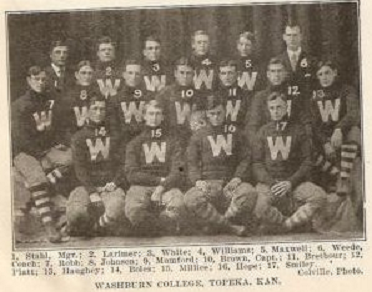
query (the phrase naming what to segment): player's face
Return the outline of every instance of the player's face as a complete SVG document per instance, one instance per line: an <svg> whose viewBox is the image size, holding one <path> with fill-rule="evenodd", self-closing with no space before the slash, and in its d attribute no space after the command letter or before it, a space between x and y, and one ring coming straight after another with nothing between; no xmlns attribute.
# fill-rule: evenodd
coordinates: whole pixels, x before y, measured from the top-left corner
<svg viewBox="0 0 372 292"><path fill-rule="evenodd" d="M46 73L43 71L42 71L37 75L32 75L28 77L27 78L28 85L29 85L32 90L38 93L40 93L44 92L46 84Z"/></svg>
<svg viewBox="0 0 372 292"><path fill-rule="evenodd" d="M327 87L331 86L334 82L337 76L337 70L332 68L328 66L322 66L317 72L317 77L321 86L323 87Z"/></svg>
<svg viewBox="0 0 372 292"><path fill-rule="evenodd" d="M223 86L228 87L234 85L235 85L238 76L236 67L234 66L222 66L224 67L220 67L220 71L219 75L221 82Z"/></svg>
<svg viewBox="0 0 372 292"><path fill-rule="evenodd" d="M287 112L287 102L279 98L276 99L271 101L268 101L268 107L272 121L281 121L286 114Z"/></svg>
<svg viewBox="0 0 372 292"><path fill-rule="evenodd" d="M287 48L293 51L295 51L301 46L302 36L301 32L300 27L296 26L292 27L287 26L283 35L283 39L285 42L287 46Z"/></svg>
<svg viewBox="0 0 372 292"><path fill-rule="evenodd" d="M141 82L141 67L140 65L132 64L131 65L127 65L125 70L123 74L124 80L125 78L125 83L127 86L134 87L138 86Z"/></svg>
<svg viewBox="0 0 372 292"><path fill-rule="evenodd" d="M144 115L145 124L150 127L158 127L162 123L163 119L164 118L162 109L159 108L154 106L148 106Z"/></svg>
<svg viewBox="0 0 372 292"><path fill-rule="evenodd" d="M85 65L80 68L78 72L75 72L75 76L78 84L82 85L83 86L87 86L91 84L93 77L93 69L91 66L87 65Z"/></svg>
<svg viewBox="0 0 372 292"><path fill-rule="evenodd" d="M155 41L146 41L145 43L145 47L143 51L143 53L146 59L150 61L157 61L160 59L161 49L160 43Z"/></svg>
<svg viewBox="0 0 372 292"><path fill-rule="evenodd" d="M203 56L207 54L208 54L209 50L210 43L208 35L198 35L196 36L195 36L193 41L192 43L192 47L194 51L197 56Z"/></svg>
<svg viewBox="0 0 372 292"><path fill-rule="evenodd" d="M285 81L287 74L285 67L281 64L270 64L267 73L267 77L272 86L276 86L280 85Z"/></svg>
<svg viewBox="0 0 372 292"><path fill-rule="evenodd" d="M105 101L96 101L92 103L89 108L89 120L95 123L100 123L104 121L106 114L106 106Z"/></svg>
<svg viewBox="0 0 372 292"><path fill-rule="evenodd" d="M178 65L175 71L175 78L177 83L181 86L188 86L192 85L193 81L194 73L193 69L189 66L185 65Z"/></svg>
<svg viewBox="0 0 372 292"><path fill-rule="evenodd" d="M240 38L237 44L237 49L240 56L246 56L244 57L251 55L253 51L253 45L251 41L244 37L240 37Z"/></svg>
<svg viewBox="0 0 372 292"><path fill-rule="evenodd" d="M210 110L207 110L206 114L208 119L208 120L212 126L219 126L223 124L225 120L225 113L224 109L222 105Z"/></svg>
<svg viewBox="0 0 372 292"><path fill-rule="evenodd" d="M114 60L115 58L115 48L113 44L109 43L104 43L100 44L98 49L97 54L98 57L101 62L109 62Z"/></svg>
<svg viewBox="0 0 372 292"><path fill-rule="evenodd" d="M64 66L66 65L66 61L68 57L68 50L67 46L58 46L54 47L50 55L51 60L54 65L59 66Z"/></svg>

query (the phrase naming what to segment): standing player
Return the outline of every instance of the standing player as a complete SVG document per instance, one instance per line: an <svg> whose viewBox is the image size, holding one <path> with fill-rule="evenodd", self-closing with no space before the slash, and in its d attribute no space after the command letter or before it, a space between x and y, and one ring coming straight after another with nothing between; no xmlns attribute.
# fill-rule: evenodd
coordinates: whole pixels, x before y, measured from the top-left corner
<svg viewBox="0 0 372 292"><path fill-rule="evenodd" d="M145 39L143 52L144 58L142 65L143 69L143 77L145 85L147 90L153 92L158 92L164 88L168 84L170 84L171 73L169 67L161 57L161 45L160 40L154 36L150 36Z"/></svg>
<svg viewBox="0 0 372 292"><path fill-rule="evenodd" d="M165 105L165 112L166 124L170 129L172 133L183 139L187 143L191 135L190 123L192 115L198 110L202 110L203 107L201 103L203 102L198 96L193 84L194 69L189 59L182 57L176 62L174 74L175 78L175 83L167 87L157 95L157 99L163 104Z"/></svg>
<svg viewBox="0 0 372 292"><path fill-rule="evenodd" d="M192 48L193 52L191 57L191 61L195 70L194 81L194 85L195 89L206 95L210 94L216 85L217 78L216 69L215 68L217 64L216 58L210 54L210 38L206 31L199 30L194 32L192 36Z"/></svg>
<svg viewBox="0 0 372 292"><path fill-rule="evenodd" d="M69 50L68 46L66 42L61 40L51 42L50 53L51 64L45 68L45 70L47 77L47 89L58 94L62 93L67 87L72 78L72 73L67 66L67 62L69 54Z"/></svg>
<svg viewBox="0 0 372 292"><path fill-rule="evenodd" d="M285 65L281 59L271 58L267 67L267 76L269 84L267 88L261 91L256 93L252 101L252 105L247 120L246 132L251 143L252 142L259 129L271 120L270 113L267 108L267 97L271 95L274 92L282 93L286 96L287 104L287 117L295 123L304 124L306 132L310 135L311 129L311 124L310 111L309 107L310 103L307 96L298 92L294 94L292 85L287 82L287 71Z"/></svg>
<svg viewBox="0 0 372 292"><path fill-rule="evenodd" d="M207 108L207 125L192 135L187 152L189 178L193 186L185 195L185 202L187 207L196 217L200 223L210 230L231 233L242 237L246 232L246 223L248 226L256 201L256 194L253 187L247 181L250 170L250 152L244 137L239 130L225 125L225 111L221 100L212 96L208 101Z"/></svg>
<svg viewBox="0 0 372 292"><path fill-rule="evenodd" d="M318 86L313 90L312 103L312 113L314 125L314 143L317 153L316 163L318 172L320 176L317 181L330 191L334 189L337 181L336 193L341 197L334 203L340 203L346 199L351 200L353 207L352 213L361 219L363 215L362 185L361 184L362 179L360 155L361 136L360 125L360 120L359 99L355 90L353 87L343 84L338 79L338 71L334 63L330 61L322 61L318 63L317 70ZM352 218L349 216L339 222L341 230L353 230ZM334 217L333 213L330 217Z"/></svg>
<svg viewBox="0 0 372 292"><path fill-rule="evenodd" d="M65 146L59 144L60 137L58 136L57 127L60 120L56 115L56 110L58 107L58 101L52 98L56 95L51 96L46 93L46 81L47 77L45 71L38 66L34 66L29 69L27 77L27 82L30 89L24 95L12 103L11 123L12 129L12 148L13 162L16 169L24 179L26 186L31 193L31 198L41 217L42 222L46 229L48 236L49 242L59 242L64 239L63 234L56 229L51 198L51 182L53 183L62 176L61 170L68 168L71 163L71 153L67 150Z"/></svg>
<svg viewBox="0 0 372 292"><path fill-rule="evenodd" d="M183 185L184 177L184 152L181 144L176 137L172 136L163 125L164 118L162 105L157 100L151 100L145 107L144 112L145 128L141 134L135 138L127 145L125 170L127 179L131 186L126 197L126 201L125 214L132 224L137 234L148 236L166 232L177 232L185 222L185 208L183 198L183 194L179 188Z"/></svg>
<svg viewBox="0 0 372 292"><path fill-rule="evenodd" d="M152 94L147 91L142 82L142 67L139 61L133 60L126 60L123 75L125 85L120 89L118 93L110 102L111 106L112 115L110 118L114 124L118 127L121 134L121 138L128 142L142 131L144 122L143 117L144 104L151 99Z"/></svg>
<svg viewBox="0 0 372 292"><path fill-rule="evenodd" d="M105 36L100 38L97 43L97 55L98 59L95 68L95 78L100 91L103 96L107 99L111 97L116 95L121 85L121 73L118 67L116 60L116 43L112 41L110 37Z"/></svg>
<svg viewBox="0 0 372 292"><path fill-rule="evenodd" d="M229 126L237 127L241 130L243 130L246 123L245 120L248 110L249 112L250 102L249 97L247 92L242 90L238 85L237 80L238 77L237 64L235 61L230 60L220 61L219 68L219 74L220 86L215 94L221 99L225 109L226 116L225 123Z"/></svg>
<svg viewBox="0 0 372 292"><path fill-rule="evenodd" d="M105 123L106 115L106 100L101 96L92 96L88 103L89 104L88 115L88 123L72 137L72 149L75 172L81 186L75 189L71 194L67 203L67 208L66 212L71 234L80 236L94 234L94 232L101 231L107 234L113 234L127 231L128 223L125 219L124 211L125 199L125 194L121 186L125 181L123 172L124 162L123 164L124 154L120 146L120 137L115 132L111 132Z"/></svg>
<svg viewBox="0 0 372 292"><path fill-rule="evenodd" d="M260 90L263 86L262 74L260 64L258 63L257 56L255 56L255 38L252 32L247 31L240 34L237 43L237 49L238 57L237 61L238 67L238 85L243 89L251 92Z"/></svg>
<svg viewBox="0 0 372 292"><path fill-rule="evenodd" d="M310 172L312 168L311 145L302 125L287 119L287 107L285 95L274 92L267 97L267 105L271 117L271 121L260 129L254 144L253 157L253 169L255 177L258 183L256 187L259 194L256 207L256 215L263 225L263 228L274 228L279 231L287 232L305 224L311 222L317 211L325 205L326 199L326 194L321 188L307 181Z"/></svg>
<svg viewBox="0 0 372 292"><path fill-rule="evenodd" d="M94 91L92 84L93 80L93 65L88 61L85 60L78 63L75 73L76 82L69 87L66 91L65 96L62 101L63 120L61 122L61 132L63 133L65 141L64 142L65 145L70 145L72 135L83 127L86 123L88 119L88 107L90 98L94 95L99 93Z"/></svg>

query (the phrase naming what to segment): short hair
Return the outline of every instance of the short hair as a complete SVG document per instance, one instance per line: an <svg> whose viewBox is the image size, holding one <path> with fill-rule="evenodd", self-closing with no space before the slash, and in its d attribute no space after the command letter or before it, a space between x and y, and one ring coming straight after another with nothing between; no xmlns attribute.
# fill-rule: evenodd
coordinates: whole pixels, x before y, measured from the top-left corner
<svg viewBox="0 0 372 292"><path fill-rule="evenodd" d="M255 36L252 32L248 31L246 31L241 33L240 32L237 42L241 41L240 40L240 38L244 38L252 42L253 44L255 41Z"/></svg>
<svg viewBox="0 0 372 292"><path fill-rule="evenodd" d="M116 42L115 42L108 36L104 36L99 38L96 44L96 50L98 51L101 44L110 44L114 47L116 47Z"/></svg>
<svg viewBox="0 0 372 292"><path fill-rule="evenodd" d="M294 20L289 20L289 21L285 23L283 30L284 34L285 32L287 27L294 28L294 27L298 27L301 33L302 31L301 25L296 21Z"/></svg>
<svg viewBox="0 0 372 292"><path fill-rule="evenodd" d="M206 109L206 111L212 110L219 106L223 105L223 102L221 98L217 95L210 94L212 95L207 96Z"/></svg>
<svg viewBox="0 0 372 292"><path fill-rule="evenodd" d="M182 57L180 58L176 61L174 65L174 66L176 70L178 66L187 66L192 68L193 70L194 68L194 66L192 62L189 58L185 57Z"/></svg>
<svg viewBox="0 0 372 292"><path fill-rule="evenodd" d="M237 70L238 66L238 65L236 61L235 60L225 59L227 60L222 60L219 64L219 68L228 66L235 67Z"/></svg>
<svg viewBox="0 0 372 292"><path fill-rule="evenodd" d="M42 72L45 72L45 70L39 66L31 66L28 70L26 76L29 77L38 75Z"/></svg>
<svg viewBox="0 0 372 292"><path fill-rule="evenodd" d="M267 70L269 70L269 67L272 65L282 65L285 69L286 71L287 69L285 62L282 59L274 57L275 58L271 58L268 63L267 66Z"/></svg>
<svg viewBox="0 0 372 292"><path fill-rule="evenodd" d="M68 44L66 40L55 40L51 42L49 52L51 53L54 49L55 48L59 46L66 46L68 49Z"/></svg>
<svg viewBox="0 0 372 292"><path fill-rule="evenodd" d="M96 102L105 102L105 105L107 105L106 102L106 100L104 96L101 95L99 91L93 91L89 99L88 103L89 107L95 103Z"/></svg>
<svg viewBox="0 0 372 292"><path fill-rule="evenodd" d="M337 70L337 65L335 61L328 59L323 59L325 60L320 60L316 65L316 72L317 72L324 66L328 66L333 70Z"/></svg>
<svg viewBox="0 0 372 292"><path fill-rule="evenodd" d="M124 65L124 71L125 71L127 66L130 65L136 65L141 66L141 62L137 59L131 58L133 59L129 59L125 60Z"/></svg>
<svg viewBox="0 0 372 292"><path fill-rule="evenodd" d="M267 103L271 101L274 101L280 99L284 101L285 102L287 102L287 96L284 94L280 92L275 91L273 92L267 96Z"/></svg>
<svg viewBox="0 0 372 292"><path fill-rule="evenodd" d="M198 30L194 32L191 37L192 42L196 41L195 40L195 37L199 35L205 35L209 37L209 34L204 30Z"/></svg>
<svg viewBox="0 0 372 292"><path fill-rule="evenodd" d="M157 42L157 43L161 44L160 38L155 35L149 35L151 36L147 36L143 41L144 49L146 46L146 42L149 41Z"/></svg>
<svg viewBox="0 0 372 292"><path fill-rule="evenodd" d="M144 105L143 110L143 114L147 114L146 113L149 107L153 107L159 109L164 113L165 109L165 106L161 101L154 99L149 101Z"/></svg>
<svg viewBox="0 0 372 292"><path fill-rule="evenodd" d="M83 60L79 62L76 67L76 72L79 72L82 67L86 66L90 66L92 69L93 67L92 63L88 60Z"/></svg>

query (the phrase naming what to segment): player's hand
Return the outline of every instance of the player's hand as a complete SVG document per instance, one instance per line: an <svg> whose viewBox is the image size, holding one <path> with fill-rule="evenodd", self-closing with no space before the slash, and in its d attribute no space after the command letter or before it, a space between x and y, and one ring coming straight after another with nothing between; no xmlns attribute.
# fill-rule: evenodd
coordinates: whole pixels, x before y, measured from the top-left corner
<svg viewBox="0 0 372 292"><path fill-rule="evenodd" d="M233 192L241 183L242 182L240 178L236 177L234 179L233 177L227 185L226 185L224 189L229 190L227 191Z"/></svg>
<svg viewBox="0 0 372 292"><path fill-rule="evenodd" d="M151 201L157 203L158 205L162 205L162 195L164 191L164 187L160 185L161 186L157 186L151 196Z"/></svg>
<svg viewBox="0 0 372 292"><path fill-rule="evenodd" d="M115 191L117 187L115 183L113 182L108 182L110 183L106 183L105 187L104 185L104 190L107 192L111 192Z"/></svg>
<svg viewBox="0 0 372 292"><path fill-rule="evenodd" d="M275 198L276 197L281 197L287 194L291 191L292 187L292 185L290 181L282 181L275 184L271 187L271 191Z"/></svg>
<svg viewBox="0 0 372 292"><path fill-rule="evenodd" d="M334 160L336 157L336 153L334 147L330 144L332 143L326 142L328 143L324 144L324 148L325 154L327 159L332 160Z"/></svg>
<svg viewBox="0 0 372 292"><path fill-rule="evenodd" d="M206 181L198 180L195 185L196 187L197 188L203 192L203 193L207 193L209 191L209 187L207 182Z"/></svg>
<svg viewBox="0 0 372 292"><path fill-rule="evenodd" d="M337 149L341 147L342 143L343 135L341 129L335 129L331 138L331 144L334 149Z"/></svg>
<svg viewBox="0 0 372 292"><path fill-rule="evenodd" d="M90 195L90 199L91 203L92 211L97 214L101 215L105 212L105 208L101 197L98 193L91 193Z"/></svg>

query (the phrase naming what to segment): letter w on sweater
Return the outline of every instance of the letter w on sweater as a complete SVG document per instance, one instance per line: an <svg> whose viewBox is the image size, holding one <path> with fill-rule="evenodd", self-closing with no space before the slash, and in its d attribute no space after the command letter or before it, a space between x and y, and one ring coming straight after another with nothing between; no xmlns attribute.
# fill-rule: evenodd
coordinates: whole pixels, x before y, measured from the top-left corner
<svg viewBox="0 0 372 292"><path fill-rule="evenodd" d="M85 106L81 107L81 109L77 106L76 105L73 109L75 114L77 126L80 127L81 127L85 124L88 117L88 111L87 106Z"/></svg>
<svg viewBox="0 0 372 292"><path fill-rule="evenodd" d="M340 104L340 100L339 98L334 100L334 107L331 100L325 100L323 104L323 101L319 101L317 102L322 119L323 122L328 122L330 117L332 117L331 118L333 122L337 122L339 119Z"/></svg>
<svg viewBox="0 0 372 292"><path fill-rule="evenodd" d="M280 152L283 160L287 160L289 156L289 153L291 149L291 145L292 137L290 136L285 137L287 138L285 142L284 141L282 136L274 137L268 136L267 139L271 155L271 160L276 160ZM274 140L275 137L275 142Z"/></svg>
<svg viewBox="0 0 372 292"><path fill-rule="evenodd" d="M151 92L159 91L165 87L166 83L166 76L164 75L153 75L151 76L144 76L144 79L147 91L153 91Z"/></svg>
<svg viewBox="0 0 372 292"><path fill-rule="evenodd" d="M127 102L121 102L121 108L123 112L125 120L125 123L130 123L132 119L132 116L134 116L137 122L142 122L142 116L143 110L145 103L144 101L141 101L137 107L135 102L134 101L130 101L132 102L129 102L129 107Z"/></svg>
<svg viewBox="0 0 372 292"><path fill-rule="evenodd" d="M236 122L237 118L237 116L241 107L241 100L236 100L235 105L234 107L233 102L234 101L228 100L226 106L226 117L227 119L230 115L231 118L230 118L232 122Z"/></svg>
<svg viewBox="0 0 372 292"><path fill-rule="evenodd" d="M228 156L232 155L232 134L227 134L227 139L222 135L217 135L216 140L211 136L209 136L207 137L211 147L214 158L215 157L219 156L222 150L223 149Z"/></svg>
<svg viewBox="0 0 372 292"><path fill-rule="evenodd" d="M189 104L184 102L183 107L180 102L175 102L175 106L177 117L177 124L179 125L183 125L187 118L187 121L190 121L191 112L191 108Z"/></svg>
<svg viewBox="0 0 372 292"><path fill-rule="evenodd" d="M36 126L37 130L41 132L50 128L52 123L52 111L50 110L48 111L41 111L40 114L36 112L33 114L34 120L35 118Z"/></svg>
<svg viewBox="0 0 372 292"><path fill-rule="evenodd" d="M91 161L96 161L99 154L101 153L103 160L107 160L109 156L110 144L110 137L106 137L105 140L105 144L103 141L101 137L96 138L94 145L91 139L87 139L86 141L87 145L89 148L91 159Z"/></svg>
<svg viewBox="0 0 372 292"><path fill-rule="evenodd" d="M204 83L206 87L206 88L210 90L212 89L213 78L214 74L214 70L210 69L207 74L207 72L205 69L201 69L199 74L198 75L195 71L194 81L194 85L197 90L201 89L201 87Z"/></svg>
<svg viewBox="0 0 372 292"><path fill-rule="evenodd" d="M150 148L148 144L143 144L143 151L144 149L146 163L149 164L153 162L156 156L159 162L164 163L165 163L166 147L166 142L161 142L160 144L160 148L158 142L151 142L151 145Z"/></svg>

